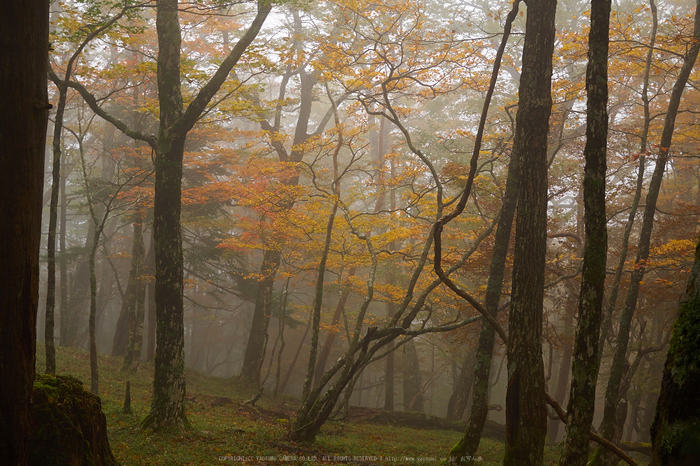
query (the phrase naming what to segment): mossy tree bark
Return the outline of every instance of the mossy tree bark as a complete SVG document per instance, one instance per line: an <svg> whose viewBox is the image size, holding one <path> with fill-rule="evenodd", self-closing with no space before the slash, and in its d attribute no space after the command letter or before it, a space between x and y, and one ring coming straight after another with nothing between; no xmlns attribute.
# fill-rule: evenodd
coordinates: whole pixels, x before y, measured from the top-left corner
<svg viewBox="0 0 700 466"><path fill-rule="evenodd" d="M267 0L259 0L257 15L246 32L234 47L210 80L200 91L184 111L180 83L180 53L181 39L177 0L163 0L158 3L156 23L159 47L157 67L160 113L160 124L157 142L154 211L155 272L156 334L155 366L152 404L150 412L143 422L143 426L157 429L187 425L185 410L183 275L182 241L180 228L182 164L185 143L187 135L240 58L244 51L257 35L271 9L271 3Z"/></svg>
<svg viewBox="0 0 700 466"><path fill-rule="evenodd" d="M0 243L4 246L0 257L0 407L0 458L9 465L26 464L30 431L30 402L35 373L36 316L38 304L39 252L40 245L45 143L49 106L47 91L49 1L17 2L3 0L0 4L0 70L0 109L0 216L4 224L0 231Z"/></svg>
<svg viewBox="0 0 700 466"><path fill-rule="evenodd" d="M694 264L688 282L685 294L681 300L663 373L660 395L656 407L656 416L651 429L652 443L652 464L670 466L700 464L700 405L697 401L698 388L700 381L700 241L696 248Z"/></svg>
<svg viewBox="0 0 700 466"><path fill-rule="evenodd" d="M522 70L513 151L519 153L521 181L517 213L512 286L512 296L509 314L509 328L507 357L508 375L506 402L506 443L504 465L542 465L547 424L545 402L542 395L545 391L541 336L542 330L547 222L547 144L552 101L551 92L552 57L554 44L556 0L533 0L528 2Z"/></svg>
<svg viewBox="0 0 700 466"><path fill-rule="evenodd" d="M657 158L647 194L636 259L620 321L617 342L610 371L610 375L605 395L604 416L600 431L603 437L609 440L615 438L617 423L617 407L624 394L619 390L624 376L625 368L629 364L626 355L629 342L631 326L642 280L644 276L650 248L650 242L658 196L669 155L675 126L675 122L683 92L700 50L700 1L698 1L696 11L693 33L694 39L685 56L677 79L672 89L658 151ZM596 455L594 464L601 464L608 461L608 456L599 450Z"/></svg>
<svg viewBox="0 0 700 466"><path fill-rule="evenodd" d="M607 108L608 94L608 69L609 23L611 4L610 0L593 0L591 7L591 26L589 36L588 62L586 80L587 104L586 144L584 149L585 163L583 186L585 238L582 278L579 300L578 320L573 351L572 380L567 413L566 438L560 464L585 466L588 460L590 428L593 420L598 369L598 349L606 271L607 241L605 190L608 120Z"/></svg>
<svg viewBox="0 0 700 466"><path fill-rule="evenodd" d="M34 385L32 405L32 417L33 431L30 441L29 466L60 466L71 465L118 466L110 447L107 435L106 418L102 410L100 399L84 389L81 382L70 376L52 376L47 374L38 378Z"/></svg>

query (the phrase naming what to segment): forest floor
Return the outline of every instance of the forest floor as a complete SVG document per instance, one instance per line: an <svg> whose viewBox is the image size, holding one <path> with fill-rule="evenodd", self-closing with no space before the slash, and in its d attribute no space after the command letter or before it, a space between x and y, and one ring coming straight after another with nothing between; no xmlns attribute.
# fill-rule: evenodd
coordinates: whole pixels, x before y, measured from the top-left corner
<svg viewBox="0 0 700 466"><path fill-rule="evenodd" d="M366 422L366 415L349 422L327 422L314 444L295 444L285 438L298 402L295 398L264 395L253 406L244 403L256 394L251 390L243 388L236 380L211 377L187 370L187 414L191 426L189 430L176 434L159 434L142 430L139 424L150 408L153 364L142 363L136 374L120 372L122 358L99 355L100 396L107 421L109 441L115 457L123 466L140 465L211 465L242 464L260 465L277 464L293 465L340 464L389 465L440 464L461 435L458 431L439 429L417 429ZM57 373L75 376L90 388L89 353L80 349L57 348ZM482 465L496 465L502 463L503 443L496 440L483 438L477 455ZM131 381L131 400L132 414L122 414L127 379ZM547 447L545 451L545 464L557 464L560 449ZM37 344L37 372L43 373L45 362L44 346Z"/></svg>

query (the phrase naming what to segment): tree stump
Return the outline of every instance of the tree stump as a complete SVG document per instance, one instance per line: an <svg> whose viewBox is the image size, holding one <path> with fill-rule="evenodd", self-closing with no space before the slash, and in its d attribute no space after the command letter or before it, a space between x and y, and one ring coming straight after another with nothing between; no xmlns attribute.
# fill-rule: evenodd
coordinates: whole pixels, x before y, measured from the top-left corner
<svg viewBox="0 0 700 466"><path fill-rule="evenodd" d="M80 381L70 376L59 376L45 375L37 378L34 385L32 408L32 433L29 445L29 466L119 466L111 451L107 437L106 418L102 411L100 399L84 389Z"/></svg>

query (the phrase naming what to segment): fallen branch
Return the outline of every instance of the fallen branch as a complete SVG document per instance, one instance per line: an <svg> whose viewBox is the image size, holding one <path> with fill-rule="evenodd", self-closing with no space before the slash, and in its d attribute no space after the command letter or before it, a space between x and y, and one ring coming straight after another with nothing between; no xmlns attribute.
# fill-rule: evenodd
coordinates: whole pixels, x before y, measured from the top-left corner
<svg viewBox="0 0 700 466"><path fill-rule="evenodd" d="M610 451L631 466L637 466L637 463L628 455L614 444L591 430L589 434L591 439ZM555 411L564 424L566 424L566 414L563 409L546 391L544 395L547 402Z"/></svg>

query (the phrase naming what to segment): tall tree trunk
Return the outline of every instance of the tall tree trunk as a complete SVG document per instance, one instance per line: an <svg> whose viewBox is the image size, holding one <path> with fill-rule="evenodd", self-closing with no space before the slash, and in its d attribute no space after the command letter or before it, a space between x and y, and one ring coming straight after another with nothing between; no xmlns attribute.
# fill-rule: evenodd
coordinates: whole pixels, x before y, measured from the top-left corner
<svg viewBox="0 0 700 466"><path fill-rule="evenodd" d="M49 105L46 82L48 59L49 2L45 0L29 2L3 1L1 2L0 29L0 109L0 217L4 225L0 229L0 241L3 251L0 256L0 388L0 457L5 464L24 465L27 461L27 447L31 430L30 411L31 394L35 375L35 350L38 297L39 258L45 143Z"/></svg>
<svg viewBox="0 0 700 466"><path fill-rule="evenodd" d="M137 297L141 291L140 286L145 285L144 278L144 254L142 218L136 218L133 224L133 236L131 262L129 277L125 293L122 301L120 313L116 326L115 332L112 345L112 356L125 356L132 337L132 332L136 330Z"/></svg>
<svg viewBox="0 0 700 466"><path fill-rule="evenodd" d="M317 271L317 279L315 287L314 300L312 315L311 336L311 345L306 377L303 385L301 403L303 404L309 395L313 384L319 338L321 314L323 299L324 278L326 270L326 265L330 249L334 222L338 206L336 201L333 206L327 222L325 236L324 245Z"/></svg>
<svg viewBox="0 0 700 466"><path fill-rule="evenodd" d="M566 393L569 388L569 378L571 370L572 350L571 346L565 345L562 351L561 363L559 367L557 382L553 398L562 405L565 401ZM559 428L562 423L561 419L549 419L548 436L550 442L555 442L559 434ZM572 333L568 330L573 326L573 310L570 312L567 305L567 311L565 315L563 324L564 328L564 336L573 337Z"/></svg>
<svg viewBox="0 0 700 466"><path fill-rule="evenodd" d="M585 466L588 460L589 434L594 414L598 366L598 349L606 270L607 238L605 199L606 154L608 123L607 106L608 96L607 69L611 0L593 0L591 8L591 22L586 83L587 95L587 115L584 178L583 182L585 238L581 289L579 295L579 306L572 366L572 380L567 413L566 440L560 464Z"/></svg>
<svg viewBox="0 0 700 466"><path fill-rule="evenodd" d="M474 380L475 369L477 361L478 345L465 356L465 357L451 396L448 402L446 417L447 419L458 420L462 418L467 407Z"/></svg>
<svg viewBox="0 0 700 466"><path fill-rule="evenodd" d="M508 375L506 402L506 444L504 465L542 465L547 424L546 410L543 395L545 391L541 341L543 310L547 217L547 143L552 102L551 93L552 54L554 45L556 0L530 0L528 5L521 80L513 151L521 156L521 188L517 211L515 247L514 252L512 298L509 312Z"/></svg>
<svg viewBox="0 0 700 466"><path fill-rule="evenodd" d="M83 182L92 225L92 238L90 238L90 248L88 256L89 279L90 293L90 303L88 325L89 343L90 365L91 392L95 395L99 395L99 380L97 355L96 332L97 294L97 283L95 267L97 249L110 211L109 207L106 207L102 216L102 220L98 219L98 216L91 191L88 176L83 143L83 135L79 135L78 139L79 151L83 177Z"/></svg>
<svg viewBox="0 0 700 466"><path fill-rule="evenodd" d="M629 364L626 357L630 335L630 331L641 283L644 275L650 247L650 242L658 196L671 146L676 118L682 95L700 49L700 8L696 8L693 35L695 39L684 58L682 67L672 90L662 132L657 159L647 195L638 246L638 251L620 321L618 336L605 397L604 416L600 431L605 439L613 439L616 431L617 407L624 393L620 393L620 385L624 375L625 366ZM599 450L596 458L608 457Z"/></svg>
<svg viewBox="0 0 700 466"><path fill-rule="evenodd" d="M696 248L694 264L688 282L686 290L680 304L664 369L660 393L656 408L656 416L651 429L653 465L688 465L700 463L700 450L698 440L700 436L700 406L697 397L700 380L700 308L700 241ZM696 16L696 39L698 35L698 21ZM700 1L697 6L700 12Z"/></svg>
<svg viewBox="0 0 700 466"><path fill-rule="evenodd" d="M260 373L264 356L264 347L268 337L268 329L270 317L270 307L276 274L281 262L282 251L275 249L265 251L260 269L261 279L258 286L251 330L244 356L240 377L245 383L256 385L259 383ZM270 134L271 143L276 151L280 161L297 163L301 162L305 153L304 143L310 138L309 129L314 97L313 90L318 81L313 76L306 73L304 66L299 66L297 72L300 83L300 105L290 152L280 141L279 135L281 124L281 106L277 107L274 121L271 125L261 111L259 115L261 129ZM293 45L297 52L303 53L302 38L304 34L298 9L292 7L293 24L295 37ZM287 84L291 75L286 75L280 90L280 102L284 101ZM290 186L298 186L299 178L298 173L283 182ZM314 134L320 134L329 119L323 118ZM293 199L286 203L282 210L290 210L294 204ZM260 5L270 0L259 0Z"/></svg>
<svg viewBox="0 0 700 466"><path fill-rule="evenodd" d="M403 384L404 411L424 412L424 403L422 391L422 381L418 356L413 338L404 345L405 353L405 360Z"/></svg>
<svg viewBox="0 0 700 466"><path fill-rule="evenodd" d="M318 384L321 377L326 370L326 366L333 344L338 333L335 329L339 322L349 295L349 289L342 289L342 294L337 303L331 323L333 330L329 331L327 335L318 358L317 364L314 373L314 385ZM353 276L355 270L353 266L348 275Z"/></svg>
<svg viewBox="0 0 700 466"><path fill-rule="evenodd" d="M649 81L658 26L657 8L654 0L649 0L652 23L650 38L645 64L645 69L643 77L643 86L641 96L644 113L644 118L640 141L640 156L638 160L639 165L635 191L632 201L630 211L623 235L620 250L620 255L609 297L607 310L605 314L601 332L598 356L600 366L608 331L611 327L611 321L619 293L619 287L624 270L628 251L629 241L642 193L645 168L645 161L648 150L648 137L651 120L649 95Z"/></svg>
<svg viewBox="0 0 700 466"><path fill-rule="evenodd" d="M114 336L112 342L112 347L111 356L117 357L125 354L129 336L130 316L129 312L132 305L132 297L135 297L135 284L136 280L133 276L135 273L134 257L132 253L132 261L129 278L120 309L120 313L115 326Z"/></svg>
<svg viewBox="0 0 700 466"><path fill-rule="evenodd" d="M95 268L96 252L99 242L101 230L96 228L92 241L91 249L89 255L89 272L90 294L90 305L88 326L89 338L90 367L91 389L92 393L99 396L99 382L96 339L96 323L97 301L97 284Z"/></svg>
<svg viewBox="0 0 700 466"><path fill-rule="evenodd" d="M384 410L389 411L394 411L394 391L395 383L394 381L395 371L394 342L392 341L386 345L389 352L386 357L385 366L385 387ZM393 318L395 311L395 305L391 302L386 302L386 314L389 319Z"/></svg>
<svg viewBox="0 0 700 466"><path fill-rule="evenodd" d="M250 333L244 356L240 377L244 382L255 386L259 385L260 369L264 355L265 342L268 336L268 328L270 319L272 295L276 274L281 262L281 251L276 249L265 251L261 267L262 278L258 283L256 299Z"/></svg>
<svg viewBox="0 0 700 466"><path fill-rule="evenodd" d="M472 406L464 435L449 453L452 458L475 458L481 438L482 431L488 415L489 393L489 383L496 333L493 326L483 321L478 343L472 390ZM497 316L505 272L513 220L518 200L520 180L519 175L519 159L517 153L513 153L509 164L506 185L500 214L496 230L484 305L485 309L495 318Z"/></svg>
<svg viewBox="0 0 700 466"><path fill-rule="evenodd" d="M88 231L85 240L85 248L88 252L82 260L77 265L73 276L70 293L65 314L62 318L61 342L62 346L75 347L82 320L85 314L86 297L89 293L89 278L90 271L89 266L89 250L94 231L95 226L93 222L89 220ZM65 326L65 334L63 331ZM88 301L89 306L89 296Z"/></svg>
<svg viewBox="0 0 700 466"><path fill-rule="evenodd" d="M62 86L59 90L59 100L54 121L52 182L49 215L47 247L47 283L45 317L45 352L46 356L45 369L47 374L55 374L56 369L54 337L56 293L56 234L57 226L59 193L61 174L61 137L63 117L66 101L67 86Z"/></svg>
<svg viewBox="0 0 700 466"><path fill-rule="evenodd" d="M156 341L153 398L150 412L143 422L143 426L157 429L188 424L185 409L183 274L182 242L180 230L182 166L185 142L187 135L237 63L244 52L257 35L271 9L270 0L258 0L256 16L241 38L223 61L212 77L200 90L184 111L180 83L180 57L181 35L178 14L178 0L163 0L158 2L156 24L159 48L157 63L157 75L160 112L160 123L157 141L154 207L154 240L156 269L155 290L156 312Z"/></svg>
<svg viewBox="0 0 700 466"><path fill-rule="evenodd" d="M188 426L185 410L185 396L186 392L184 350L183 265L182 243L180 222L181 208L181 187L183 168L182 162L187 131L176 131L173 127L183 114L183 101L180 82L181 33L178 15L178 0L160 0L157 5L156 25L158 38L157 76L160 111L160 122L155 167L154 217L153 223L155 255L156 342L153 394L151 410L143 422L143 427L152 427L156 430L166 427Z"/></svg>
<svg viewBox="0 0 700 466"><path fill-rule="evenodd" d="M488 415L489 388L490 371L495 341L496 328L487 322L483 322L478 343L472 393L472 406L464 435L450 451L451 462L458 464L469 464L476 455L484 425ZM496 229L484 304L486 310L495 320L497 316L511 234L512 226L520 190L520 154L513 151L509 163L505 189ZM502 55L510 32L511 26L519 10L519 0L514 0L512 9L507 18L501 45L497 57ZM494 65L491 88L495 87L500 58Z"/></svg>
<svg viewBox="0 0 700 466"><path fill-rule="evenodd" d="M132 250L134 275L135 275L133 298L129 295L129 301L130 305L129 316L128 342L125 353L122 369L135 372L139 365L141 358L145 298L146 284L146 279L144 275L145 247L143 240L143 215L139 214L134 225L134 244Z"/></svg>
<svg viewBox="0 0 700 466"><path fill-rule="evenodd" d="M68 303L68 286L66 237L67 223L67 206L66 183L67 173L64 167L61 179L61 211L59 237L60 253L59 260L60 282L60 328L59 343L63 344L64 340L63 336L65 331L64 326L67 327Z"/></svg>

